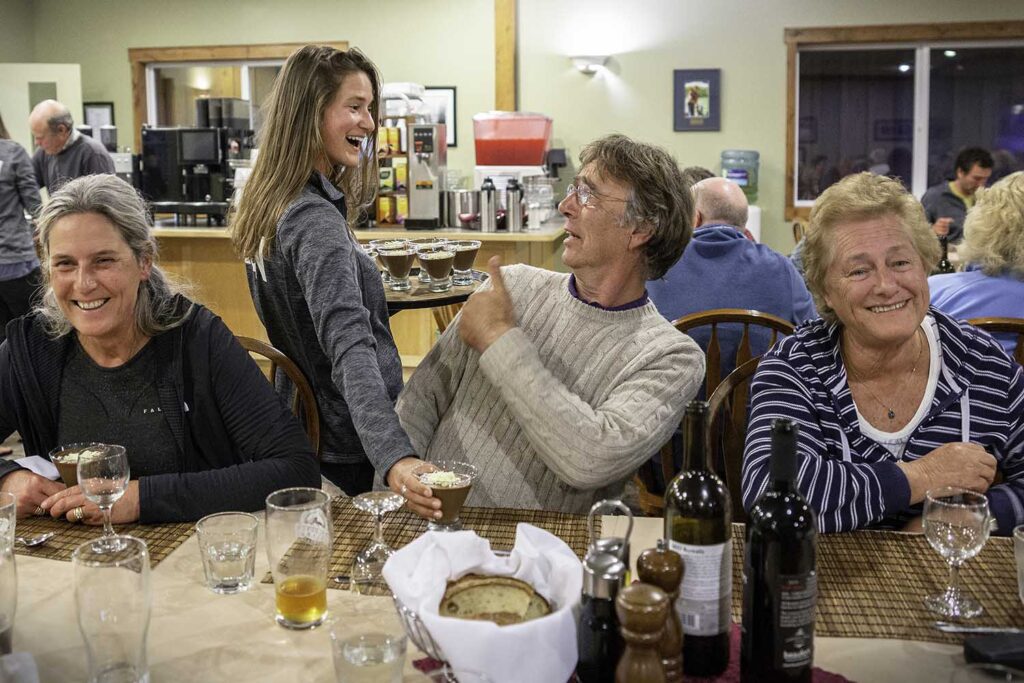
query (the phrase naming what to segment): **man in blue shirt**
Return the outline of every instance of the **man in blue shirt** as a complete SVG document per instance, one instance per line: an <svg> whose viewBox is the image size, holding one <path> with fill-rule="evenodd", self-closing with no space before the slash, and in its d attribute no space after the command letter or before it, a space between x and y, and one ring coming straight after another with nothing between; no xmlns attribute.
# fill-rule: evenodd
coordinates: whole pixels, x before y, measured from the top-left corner
<svg viewBox="0 0 1024 683"><path fill-rule="evenodd" d="M773 314L796 324L817 317L812 298L802 278L787 257L749 239L743 234L749 207L742 189L732 181L717 177L704 180L694 185L695 208L694 235L680 259L663 278L646 283L649 295L661 313L671 321L688 314L719 308L751 309ZM722 325L718 331L722 354L722 378L731 371L742 331L742 325ZM751 351L761 355L767 348L771 333L765 328L751 327ZM693 329L690 334L705 352L710 336L710 327Z"/></svg>

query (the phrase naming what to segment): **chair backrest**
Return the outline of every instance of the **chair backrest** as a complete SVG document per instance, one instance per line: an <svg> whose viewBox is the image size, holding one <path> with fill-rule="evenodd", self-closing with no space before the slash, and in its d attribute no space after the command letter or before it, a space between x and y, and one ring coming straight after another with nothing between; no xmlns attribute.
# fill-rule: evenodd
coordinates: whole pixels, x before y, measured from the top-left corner
<svg viewBox="0 0 1024 683"><path fill-rule="evenodd" d="M721 381L723 362L718 330L719 324L737 323L743 325L742 334L738 345L734 362L726 367L737 368L754 357L751 348L749 329L751 325L766 327L771 330L769 347L777 341L779 334L790 335L794 330L793 324L775 315L754 310L738 309L714 309L681 317L673 323L678 330L685 332L698 327L711 326L711 334L706 350L706 396L710 397Z"/></svg>
<svg viewBox="0 0 1024 683"><path fill-rule="evenodd" d="M988 332L996 332L1017 334L1017 339L1015 351L1013 357L1019 364L1024 365L1024 318L992 317L987 318L976 318L967 320L968 323L985 330Z"/></svg>
<svg viewBox="0 0 1024 683"><path fill-rule="evenodd" d="M443 334L448 326L454 319L462 307L463 303L457 303L436 307L432 309L433 316L439 333Z"/></svg>
<svg viewBox="0 0 1024 683"><path fill-rule="evenodd" d="M320 431L318 406L309 382L299 367L281 351L267 343L250 337L236 336L240 344L251 354L262 356L270 361L269 380L274 386L278 370L283 371L294 386L295 393L291 400L292 411L304 425L308 438L316 453L318 460L321 456Z"/></svg>
<svg viewBox="0 0 1024 683"><path fill-rule="evenodd" d="M734 522L746 522L746 515L742 503L741 472L748 419L747 407L750 380L758 366L761 356L756 356L737 366L718 386L708 400L706 441L708 448L709 467L723 479L730 492Z"/></svg>
<svg viewBox="0 0 1024 683"><path fill-rule="evenodd" d="M800 242L806 234L807 227L805 222L797 220L792 225L793 238L795 244Z"/></svg>

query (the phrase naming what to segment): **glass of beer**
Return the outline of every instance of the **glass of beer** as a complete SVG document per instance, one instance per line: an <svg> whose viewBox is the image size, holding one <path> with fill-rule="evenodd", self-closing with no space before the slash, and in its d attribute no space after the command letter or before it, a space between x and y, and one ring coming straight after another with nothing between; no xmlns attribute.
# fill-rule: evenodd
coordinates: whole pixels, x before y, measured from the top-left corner
<svg viewBox="0 0 1024 683"><path fill-rule="evenodd" d="M266 530L268 559L274 580L276 597L276 622L289 629L307 629L321 625L327 615L326 582L332 548L332 528L329 496L320 489L295 487L272 492L266 499Z"/></svg>

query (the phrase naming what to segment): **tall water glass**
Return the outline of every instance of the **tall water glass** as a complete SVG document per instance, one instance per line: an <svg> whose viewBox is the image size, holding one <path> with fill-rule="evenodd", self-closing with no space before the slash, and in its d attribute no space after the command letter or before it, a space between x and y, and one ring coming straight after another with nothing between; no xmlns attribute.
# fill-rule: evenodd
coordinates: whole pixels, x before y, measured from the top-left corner
<svg viewBox="0 0 1024 683"><path fill-rule="evenodd" d="M12 650L13 628L17 602L17 575L13 547L15 532L17 498L13 493L0 492L0 655L10 654Z"/></svg>
<svg viewBox="0 0 1024 683"><path fill-rule="evenodd" d="M1017 567L1018 591L1020 600L1024 605L1024 524L1013 529L1013 541L1016 569Z"/></svg>
<svg viewBox="0 0 1024 683"><path fill-rule="evenodd" d="M79 628L85 642L90 683L145 683L149 681L146 647L151 608L150 561L146 542L130 536L116 536L118 551L99 550L93 542L82 543L72 554L75 600Z"/></svg>
<svg viewBox="0 0 1024 683"><path fill-rule="evenodd" d="M296 629L312 628L322 624L327 612L326 587L327 575L332 549L332 531L329 496L320 489L295 487L272 492L266 499L266 548L275 586L276 600L276 621L285 628Z"/></svg>
<svg viewBox="0 0 1024 683"><path fill-rule="evenodd" d="M923 512L923 525L926 538L930 544L949 564L950 569L948 586L943 592L925 598L925 605L934 612L948 618L972 618L984 613L982 605L963 591L959 585L959 569L966 561L979 553L987 541L993 522L987 499L983 494L956 487L944 487L927 492Z"/></svg>
<svg viewBox="0 0 1024 683"><path fill-rule="evenodd" d="M103 515L104 525L103 536L94 543L98 550L121 551L118 540L111 523L111 508L123 495L128 486L130 469L124 446L96 443L78 455L77 476L78 484L84 496L99 507Z"/></svg>

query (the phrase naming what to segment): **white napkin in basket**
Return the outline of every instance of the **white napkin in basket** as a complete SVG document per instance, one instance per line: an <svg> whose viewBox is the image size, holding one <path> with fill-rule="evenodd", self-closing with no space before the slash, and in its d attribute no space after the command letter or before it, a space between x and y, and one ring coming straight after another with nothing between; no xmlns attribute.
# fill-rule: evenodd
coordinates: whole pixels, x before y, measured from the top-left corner
<svg viewBox="0 0 1024 683"><path fill-rule="evenodd" d="M394 594L409 608L415 611L452 666L484 673L496 683L519 683L526 681L562 683L568 680L577 663L576 614L582 587L582 567L574 552L559 538L532 525L521 523L517 525L515 545L508 557L498 557L491 551L489 542L470 531L448 533L428 532L392 555L383 569L384 576ZM439 616L438 607L448 582L469 573L509 576L528 582L556 609L548 616L521 624L500 627L490 622L464 620Z"/></svg>

